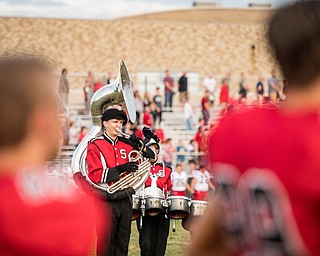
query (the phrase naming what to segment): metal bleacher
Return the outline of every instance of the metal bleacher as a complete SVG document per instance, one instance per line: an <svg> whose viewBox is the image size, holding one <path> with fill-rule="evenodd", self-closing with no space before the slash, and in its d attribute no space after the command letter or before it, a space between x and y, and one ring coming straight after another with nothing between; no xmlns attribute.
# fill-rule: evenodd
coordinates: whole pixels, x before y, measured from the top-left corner
<svg viewBox="0 0 320 256"><path fill-rule="evenodd" d="M175 107L169 110L173 111L164 111L162 115L163 119L161 124L159 128L163 129L164 133L166 139L171 137L173 145L177 146L180 140L183 140L185 145L187 145L191 139L195 136L196 132L195 130L186 130L186 121L184 115L183 108L179 107ZM61 120L65 121L67 117L73 122L75 123L78 128L84 126L90 129L91 127L91 117L87 114L83 114L83 110L84 108L83 104L69 104L67 111L67 115L62 115ZM54 158L49 161L49 165L55 168L59 169L66 168L70 168L71 160L76 146L62 146L60 153ZM204 154L201 152L185 152L187 153L179 152L173 152L172 154L174 159L173 164L174 166L176 162L176 157L179 155L185 155L187 159L196 158ZM195 113L194 120L197 125L198 119L202 116L200 107L195 108ZM216 120L219 110L218 108L213 108L211 114L211 120ZM160 154L160 159L162 159L163 153L162 151Z"/></svg>

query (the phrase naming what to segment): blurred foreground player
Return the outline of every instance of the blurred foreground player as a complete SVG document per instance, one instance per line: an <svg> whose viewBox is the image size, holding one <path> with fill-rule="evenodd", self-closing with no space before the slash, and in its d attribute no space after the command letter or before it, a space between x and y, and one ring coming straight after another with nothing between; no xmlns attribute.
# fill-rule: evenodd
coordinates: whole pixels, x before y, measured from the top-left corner
<svg viewBox="0 0 320 256"><path fill-rule="evenodd" d="M268 29L268 39L288 84L287 101L281 109L260 109L238 114L234 113L225 119L211 136L209 143L210 160L214 171L221 183L221 191L216 203L212 203L201 223L191 246L191 255L320 255L320 217L320 179L319 175L320 165L320 121L319 117L320 97L320 1L302 1L279 10L271 18Z"/></svg>
<svg viewBox="0 0 320 256"><path fill-rule="evenodd" d="M42 168L46 161L57 153L60 133L60 126L58 114L58 99L52 90L53 86L49 67L45 61L37 57L29 55L15 55L0 56L0 106L1 112L0 135L0 195L0 255L88 255L94 238L94 222L94 218L91 205L66 184L61 181L48 180L43 175Z"/></svg>

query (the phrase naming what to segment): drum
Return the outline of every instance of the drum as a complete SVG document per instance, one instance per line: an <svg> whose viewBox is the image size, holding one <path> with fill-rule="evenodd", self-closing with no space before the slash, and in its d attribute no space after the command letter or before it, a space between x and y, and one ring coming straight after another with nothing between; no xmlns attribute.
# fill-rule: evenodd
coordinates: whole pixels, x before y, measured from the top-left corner
<svg viewBox="0 0 320 256"><path fill-rule="evenodd" d="M209 203L205 201L196 200L192 200L191 202L190 213L191 216L199 216L204 215L204 213L206 209L207 208Z"/></svg>
<svg viewBox="0 0 320 256"><path fill-rule="evenodd" d="M138 196L134 195L132 195L132 221L136 220L137 219L141 216L142 213L140 207L140 200Z"/></svg>
<svg viewBox="0 0 320 256"><path fill-rule="evenodd" d="M190 212L190 205L191 199L187 197L181 196L172 196L167 199L169 207L168 208L168 216L173 219L182 219L188 216Z"/></svg>
<svg viewBox="0 0 320 256"><path fill-rule="evenodd" d="M145 198L145 212L150 216L155 216L161 214L163 210L163 197L157 196L149 196Z"/></svg>
<svg viewBox="0 0 320 256"><path fill-rule="evenodd" d="M204 201L196 200L192 200L191 202L190 211L190 215L185 218L182 220L182 224L183 228L191 232L194 231L195 224L199 219L203 214L204 216L205 211L209 204L208 202Z"/></svg>

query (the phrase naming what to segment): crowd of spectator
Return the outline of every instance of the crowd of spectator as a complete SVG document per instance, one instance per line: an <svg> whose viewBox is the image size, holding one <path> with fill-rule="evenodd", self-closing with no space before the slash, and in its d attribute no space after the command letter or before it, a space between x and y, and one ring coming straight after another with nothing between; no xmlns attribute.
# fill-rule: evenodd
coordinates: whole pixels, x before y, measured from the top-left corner
<svg viewBox="0 0 320 256"><path fill-rule="evenodd" d="M260 75L256 82L256 86L253 92L253 87L249 87L245 72L241 72L238 87L238 96L230 97L230 89L231 73L227 73L218 83L211 72L207 75L199 86L199 91L203 93L200 100L188 92L188 71L183 71L180 77L176 81L171 75L170 70L166 69L163 84L159 84L154 92L144 91L143 97L140 91L135 88L134 94L137 119L135 123L128 123L125 128L126 134L135 134L141 137L140 128L144 125L151 127L156 133L163 144L162 152L164 161L166 165L171 166L177 163L182 165L191 160L201 164L203 159L200 155L206 150L203 140L206 136L212 121L216 121L211 118L214 107L219 107L221 116L228 110L233 110L239 108L246 107L249 93L257 95L251 103L261 106L266 103L278 104L285 99L284 88L285 81L281 81L277 76L276 71L272 69L270 78L266 82L264 76ZM185 118L185 129L194 134L191 141L179 140L178 145L174 145L172 139L165 136L166 129L161 124L163 117L163 112L175 112L175 106L182 108ZM95 79L93 72L89 71L85 79L83 88L85 108L84 113L89 115L90 109L90 102L94 93L102 87L106 86L114 81L111 72L105 77ZM63 128L63 132L64 136L63 145L78 145L88 131L88 127L77 127L76 123L72 122L68 119ZM59 87L62 108L63 112L68 104L69 84L67 77L67 69L62 69ZM177 99L175 99L175 94L179 94Z"/></svg>

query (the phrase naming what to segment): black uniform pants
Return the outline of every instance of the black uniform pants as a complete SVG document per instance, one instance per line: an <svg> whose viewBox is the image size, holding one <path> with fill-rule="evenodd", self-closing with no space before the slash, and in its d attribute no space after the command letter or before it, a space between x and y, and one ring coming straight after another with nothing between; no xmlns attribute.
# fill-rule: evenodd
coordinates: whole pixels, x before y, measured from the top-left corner
<svg viewBox="0 0 320 256"><path fill-rule="evenodd" d="M165 254L170 225L170 221L169 218L166 218L164 213L156 216L147 216L149 215L144 216L142 221L143 226L140 230L140 217L137 221L137 226L139 233L139 244L141 252L141 256L164 256Z"/></svg>
<svg viewBox="0 0 320 256"><path fill-rule="evenodd" d="M108 241L106 238L105 232L99 232L99 229L97 227L97 256L124 256L128 255L128 247L130 238L132 218L132 206L131 202L129 198L119 199L121 200L108 201L109 206L112 210L112 223L110 235ZM106 204L106 201L98 201L98 203Z"/></svg>

